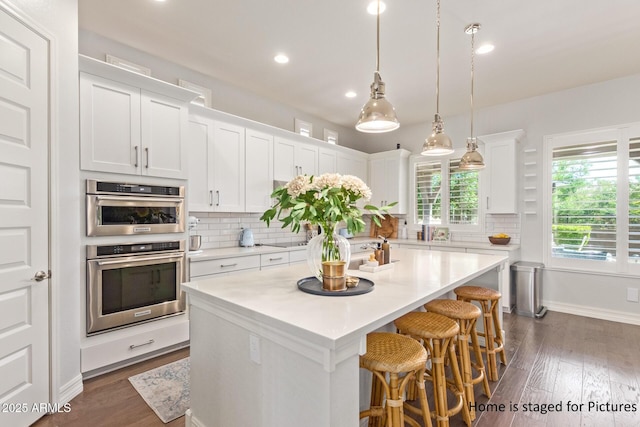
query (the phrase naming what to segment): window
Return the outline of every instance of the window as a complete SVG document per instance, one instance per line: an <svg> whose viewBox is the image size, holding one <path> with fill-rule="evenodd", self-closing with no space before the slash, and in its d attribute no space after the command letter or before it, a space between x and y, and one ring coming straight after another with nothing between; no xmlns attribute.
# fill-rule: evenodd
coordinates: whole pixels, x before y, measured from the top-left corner
<svg viewBox="0 0 640 427"><path fill-rule="evenodd" d="M413 198L413 218L414 224L429 224L446 225L452 229L467 230L479 229L480 225L479 198L479 171L463 171L458 168L460 158L439 160L416 157L412 159L413 182L411 188L416 189Z"/></svg>
<svg viewBox="0 0 640 427"><path fill-rule="evenodd" d="M546 254L547 263L552 267L573 268L584 270L624 273L640 273L640 125L550 137L545 139L545 152L548 167L545 176L545 187L548 192L546 214L547 235L550 239Z"/></svg>

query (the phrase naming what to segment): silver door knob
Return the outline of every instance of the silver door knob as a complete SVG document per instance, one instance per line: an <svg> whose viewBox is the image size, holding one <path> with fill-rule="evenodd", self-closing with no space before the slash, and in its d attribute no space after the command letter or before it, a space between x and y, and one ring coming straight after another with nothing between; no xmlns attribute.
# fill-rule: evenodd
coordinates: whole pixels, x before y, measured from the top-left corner
<svg viewBox="0 0 640 427"><path fill-rule="evenodd" d="M34 280L39 282L44 280L50 278L50 274L44 271L37 271L39 272L35 273L33 280Z"/></svg>

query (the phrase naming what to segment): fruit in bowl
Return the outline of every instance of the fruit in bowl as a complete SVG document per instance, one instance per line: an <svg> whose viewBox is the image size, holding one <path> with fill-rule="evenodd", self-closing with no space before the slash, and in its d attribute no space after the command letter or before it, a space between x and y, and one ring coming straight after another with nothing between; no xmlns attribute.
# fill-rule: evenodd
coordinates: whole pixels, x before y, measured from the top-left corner
<svg viewBox="0 0 640 427"><path fill-rule="evenodd" d="M510 241L510 236L504 233L499 233L488 237L490 242L493 244L498 245L505 245L509 243Z"/></svg>

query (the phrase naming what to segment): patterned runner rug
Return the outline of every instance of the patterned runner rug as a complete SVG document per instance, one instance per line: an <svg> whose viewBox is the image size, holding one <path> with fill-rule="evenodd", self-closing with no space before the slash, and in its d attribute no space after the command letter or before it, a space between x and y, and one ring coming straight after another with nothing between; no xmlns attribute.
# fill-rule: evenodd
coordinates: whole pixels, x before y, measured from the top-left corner
<svg viewBox="0 0 640 427"><path fill-rule="evenodd" d="M177 361L142 373L129 378L131 384L163 422L167 423L179 417L184 415L190 404L190 393L189 380L190 360L188 357Z"/></svg>

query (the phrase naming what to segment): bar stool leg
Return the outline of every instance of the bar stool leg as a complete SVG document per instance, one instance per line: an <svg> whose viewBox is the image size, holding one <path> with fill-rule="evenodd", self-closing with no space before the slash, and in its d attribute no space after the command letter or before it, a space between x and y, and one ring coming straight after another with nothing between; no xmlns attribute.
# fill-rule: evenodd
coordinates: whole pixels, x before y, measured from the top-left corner
<svg viewBox="0 0 640 427"><path fill-rule="evenodd" d="M371 427L382 427L385 423L383 407L384 386L380 379L376 375L372 375L372 385L370 402L370 406L371 415L369 419L368 426Z"/></svg>
<svg viewBox="0 0 640 427"><path fill-rule="evenodd" d="M493 335L494 331L493 322L493 316L491 310L491 302L487 300L481 301L480 302L482 306L483 314L484 334L487 359L487 364L489 380L494 381L498 381L498 374Z"/></svg>
<svg viewBox="0 0 640 427"><path fill-rule="evenodd" d="M469 404L466 398L463 386L463 384L459 368L457 362L454 346L449 346L448 351L451 362L451 369L454 383L456 387L460 392L455 393L458 398L461 394L463 403L461 410L464 422L467 426L471 426L472 419L470 413L469 408ZM446 424L448 427L448 419Z"/></svg>
<svg viewBox="0 0 640 427"><path fill-rule="evenodd" d="M495 350L500 352L501 363L505 365L507 364L505 351L504 350L504 342L505 342L499 317L499 307L498 305L499 301L493 301L491 310L494 328L495 328L495 335L497 342L498 346Z"/></svg>
<svg viewBox="0 0 640 427"><path fill-rule="evenodd" d="M483 388L485 395L489 398L491 398L491 392L490 387L488 381L488 377L483 360L482 356L482 352L480 347L475 324L475 320L471 326L470 334L471 338L472 348L474 353L475 359L475 367L477 371L481 373L482 379Z"/></svg>
<svg viewBox="0 0 640 427"><path fill-rule="evenodd" d="M469 336L467 335L469 323L463 319L459 320L461 328L457 340L457 345L459 354L463 387L466 399L468 404L471 408L469 412L470 418L471 420L475 420L476 416L474 407L475 399L473 387L473 382L468 342Z"/></svg>

